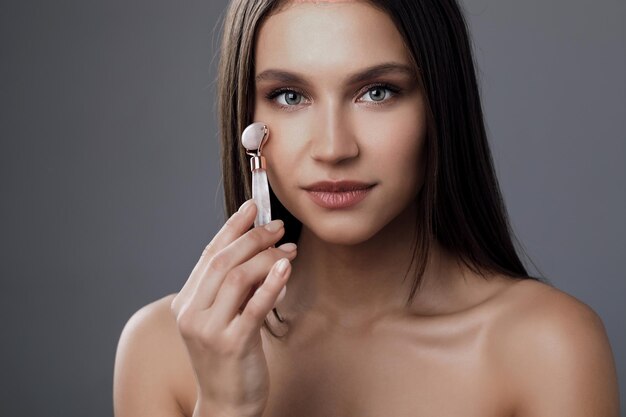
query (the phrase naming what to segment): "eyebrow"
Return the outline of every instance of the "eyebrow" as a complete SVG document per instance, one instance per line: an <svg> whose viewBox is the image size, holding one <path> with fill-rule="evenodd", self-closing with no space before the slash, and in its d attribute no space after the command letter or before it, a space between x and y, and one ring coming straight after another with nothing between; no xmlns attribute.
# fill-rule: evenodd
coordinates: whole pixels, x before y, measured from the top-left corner
<svg viewBox="0 0 626 417"><path fill-rule="evenodd" d="M369 67L362 71L350 75L347 80L347 84L355 84L361 82L383 75L390 73L402 73L415 76L415 72L411 66L394 62L386 62L384 63ZM267 80L274 80L289 83L296 83L308 85L304 77L296 73L275 69L269 69L262 72L255 77L256 82Z"/></svg>

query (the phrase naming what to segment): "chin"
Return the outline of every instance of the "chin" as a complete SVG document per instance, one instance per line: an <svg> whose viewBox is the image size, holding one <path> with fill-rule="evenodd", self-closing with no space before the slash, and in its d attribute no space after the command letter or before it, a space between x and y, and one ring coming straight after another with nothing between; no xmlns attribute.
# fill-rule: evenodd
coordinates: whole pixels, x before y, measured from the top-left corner
<svg viewBox="0 0 626 417"><path fill-rule="evenodd" d="M305 227L320 240L330 244L346 246L351 246L358 245L367 241L373 237L379 229L374 229L371 224L367 227L362 225L359 226L345 223L337 226L330 226L319 224L312 226L303 223L303 228Z"/></svg>
<svg viewBox="0 0 626 417"><path fill-rule="evenodd" d="M307 229L310 233L320 240L331 244L347 246L358 245L367 241L373 237L382 230L387 222L385 216L378 212L367 210L360 211L354 210L328 212L323 214L312 212L298 213L297 218L302 223L303 229Z"/></svg>

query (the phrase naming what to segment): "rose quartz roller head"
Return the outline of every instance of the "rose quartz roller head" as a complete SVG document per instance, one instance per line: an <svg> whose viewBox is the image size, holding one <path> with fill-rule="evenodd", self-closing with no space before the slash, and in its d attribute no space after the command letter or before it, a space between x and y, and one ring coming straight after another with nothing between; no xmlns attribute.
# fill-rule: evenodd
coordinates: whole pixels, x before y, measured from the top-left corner
<svg viewBox="0 0 626 417"><path fill-rule="evenodd" d="M252 196L257 208L257 213L254 225L256 226L265 225L271 221L271 212L268 182L266 172L266 163L265 159L261 154L262 148L267 141L269 131L266 125L261 122L255 122L246 127L241 136L242 145L246 148L246 153L251 156L250 163L252 174Z"/></svg>

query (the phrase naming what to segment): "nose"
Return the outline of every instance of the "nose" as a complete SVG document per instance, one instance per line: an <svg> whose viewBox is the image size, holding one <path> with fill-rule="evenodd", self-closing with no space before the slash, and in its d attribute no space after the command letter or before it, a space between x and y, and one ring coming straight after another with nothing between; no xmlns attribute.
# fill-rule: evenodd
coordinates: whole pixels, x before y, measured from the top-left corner
<svg viewBox="0 0 626 417"><path fill-rule="evenodd" d="M310 156L317 161L326 163L335 164L356 157L359 153L359 149L354 130L351 125L351 121L339 107L338 105L328 105L320 112L320 116L314 121L315 125L312 130L313 137L311 138L310 151Z"/></svg>

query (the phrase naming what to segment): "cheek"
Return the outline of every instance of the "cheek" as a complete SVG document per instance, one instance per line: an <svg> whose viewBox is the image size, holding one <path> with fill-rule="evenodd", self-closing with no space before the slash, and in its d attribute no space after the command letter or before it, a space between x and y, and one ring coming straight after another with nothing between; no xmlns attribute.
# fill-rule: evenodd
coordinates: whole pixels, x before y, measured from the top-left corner
<svg viewBox="0 0 626 417"><path fill-rule="evenodd" d="M297 140L287 140L294 137L285 128L282 124L280 131L274 130L270 132L270 137L264 148L264 155L266 159L268 180L275 194L282 200L283 190L299 185L297 175L302 162L301 149L298 148ZM267 124L271 127L269 120Z"/></svg>
<svg viewBox="0 0 626 417"><path fill-rule="evenodd" d="M364 117L361 124L363 128L361 136L364 140L373 159L377 161L376 167L385 171L380 173L390 180L402 179L397 186L415 186L421 179L425 161L424 157L425 153L426 126L423 106L421 101L408 103L403 107L369 119Z"/></svg>

